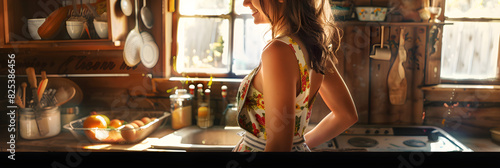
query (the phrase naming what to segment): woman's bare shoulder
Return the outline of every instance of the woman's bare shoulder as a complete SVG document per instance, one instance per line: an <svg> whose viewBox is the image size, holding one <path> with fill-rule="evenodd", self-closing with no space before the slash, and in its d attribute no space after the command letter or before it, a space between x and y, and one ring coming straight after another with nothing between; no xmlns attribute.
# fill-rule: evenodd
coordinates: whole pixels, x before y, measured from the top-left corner
<svg viewBox="0 0 500 168"><path fill-rule="evenodd" d="M294 76L297 75L293 72L298 72L298 66L296 57L294 52L292 48L287 44L277 40L272 40L262 52L262 69L267 73L286 73L281 75L291 76L290 75Z"/></svg>
<svg viewBox="0 0 500 168"><path fill-rule="evenodd" d="M279 40L273 40L269 42L263 50L262 54L262 58L265 59L279 59L277 60L283 59L287 59L296 58L295 55L294 50L287 44Z"/></svg>

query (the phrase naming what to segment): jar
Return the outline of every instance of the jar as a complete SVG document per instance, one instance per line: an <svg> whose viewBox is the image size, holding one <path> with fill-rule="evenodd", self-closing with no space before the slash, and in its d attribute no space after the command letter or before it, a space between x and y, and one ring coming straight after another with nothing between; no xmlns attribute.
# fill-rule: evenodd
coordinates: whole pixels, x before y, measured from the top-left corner
<svg viewBox="0 0 500 168"><path fill-rule="evenodd" d="M198 126L201 128L207 128L212 126L213 125L213 121L214 119L213 114L211 111L208 103L200 103L198 108L196 117L197 125Z"/></svg>
<svg viewBox="0 0 500 168"><path fill-rule="evenodd" d="M41 113L41 121L40 119L41 124L46 124L48 130L44 130L48 132L48 133L42 136L39 133L38 126L33 109L31 108L24 108L20 109L20 115L19 120L20 126L20 134L22 138L30 140L46 138L55 136L59 134L61 130L61 123L60 112L59 107L55 106L53 107L47 107L40 109L39 113Z"/></svg>
<svg viewBox="0 0 500 168"><path fill-rule="evenodd" d="M188 94L186 89L177 89L175 93L176 94L170 95L170 99L172 118L172 128L174 129L178 129L192 125L192 99L193 99L192 95Z"/></svg>
<svg viewBox="0 0 500 168"><path fill-rule="evenodd" d="M60 108L61 122L61 126L64 127L64 125L69 124L71 121L76 120L79 113L79 107L77 106L73 106L75 107L64 107ZM63 131L65 130L64 128Z"/></svg>

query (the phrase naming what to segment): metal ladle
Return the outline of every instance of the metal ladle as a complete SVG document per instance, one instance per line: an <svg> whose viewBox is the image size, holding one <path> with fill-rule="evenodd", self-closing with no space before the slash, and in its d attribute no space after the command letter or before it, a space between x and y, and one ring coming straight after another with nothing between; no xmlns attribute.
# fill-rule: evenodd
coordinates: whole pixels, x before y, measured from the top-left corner
<svg viewBox="0 0 500 168"><path fill-rule="evenodd" d="M153 27L154 21L153 16L151 11L146 5L146 0L143 0L143 7L141 9L141 17L143 22L146 27L146 28L151 29Z"/></svg>

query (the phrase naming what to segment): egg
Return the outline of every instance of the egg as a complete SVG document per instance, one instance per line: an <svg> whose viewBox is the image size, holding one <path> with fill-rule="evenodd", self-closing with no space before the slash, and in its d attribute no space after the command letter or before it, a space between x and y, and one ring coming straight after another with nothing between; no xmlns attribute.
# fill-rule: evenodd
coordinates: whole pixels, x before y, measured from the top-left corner
<svg viewBox="0 0 500 168"><path fill-rule="evenodd" d="M128 124L131 125L135 128L139 128L138 124L137 124L133 122Z"/></svg>
<svg viewBox="0 0 500 168"><path fill-rule="evenodd" d="M145 124L147 124L152 121L149 117L144 117L140 120Z"/></svg>
<svg viewBox="0 0 500 168"><path fill-rule="evenodd" d="M135 123L130 123L132 124L126 124L121 130L121 136L127 141L134 141L136 138L136 128L133 124Z"/></svg>
<svg viewBox="0 0 500 168"><path fill-rule="evenodd" d="M140 127L141 127L145 125L144 122L143 122L140 120L135 120L132 122L136 124Z"/></svg>

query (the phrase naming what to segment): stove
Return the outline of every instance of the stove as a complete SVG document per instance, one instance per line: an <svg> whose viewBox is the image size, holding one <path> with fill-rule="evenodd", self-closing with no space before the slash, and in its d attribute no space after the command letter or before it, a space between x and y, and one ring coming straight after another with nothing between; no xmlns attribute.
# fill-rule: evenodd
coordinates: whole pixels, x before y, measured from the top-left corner
<svg viewBox="0 0 500 168"><path fill-rule="evenodd" d="M364 151L369 152L471 152L473 151L454 138L445 131L437 127L431 126L392 126L356 125L347 130L343 133L335 138L311 150L316 151L347 151L360 152Z"/></svg>

